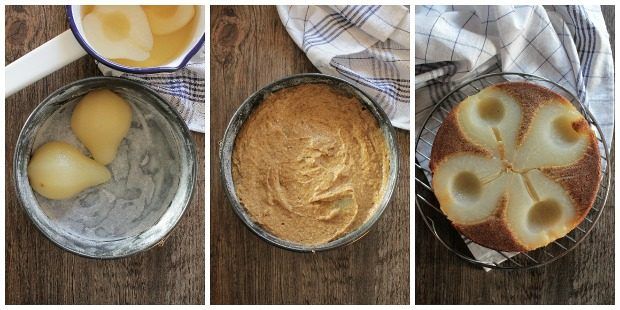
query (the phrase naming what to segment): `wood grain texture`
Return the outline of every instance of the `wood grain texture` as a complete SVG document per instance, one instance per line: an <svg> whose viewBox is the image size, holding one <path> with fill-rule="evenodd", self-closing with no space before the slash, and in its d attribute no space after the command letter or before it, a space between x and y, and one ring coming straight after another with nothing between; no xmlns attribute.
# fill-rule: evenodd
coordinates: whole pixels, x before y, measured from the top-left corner
<svg viewBox="0 0 620 310"><path fill-rule="evenodd" d="M203 304L205 300L204 259L204 134L192 134L197 147L199 162L199 177L192 203L177 226L162 245L143 253L128 258L104 261L79 257L62 250L44 237L30 221L17 199L12 180L13 174L12 159L18 134L26 119L33 109L52 92L70 82L92 76L101 75L91 57L84 57L6 99L6 206L6 293L6 304ZM64 9L60 6L6 6L6 63L10 63L21 56L66 30L68 26Z"/></svg>
<svg viewBox="0 0 620 310"><path fill-rule="evenodd" d="M400 147L402 170L393 199L382 217L364 238L347 247L317 254L294 253L274 247L261 240L249 231L233 212L224 193L219 172L218 144L233 113L245 98L261 87L279 78L297 73L318 72L290 38L279 20L275 6L237 6L231 7L211 6L211 146L211 214L211 304L409 304L409 132L397 130L397 136Z"/></svg>
<svg viewBox="0 0 620 310"><path fill-rule="evenodd" d="M614 303L614 180L612 176L612 185L607 203L596 226L586 239L578 247L561 259L544 267L527 271L504 271L496 270L488 272L467 263L451 253L435 239L423 222L417 210L415 216L416 233L415 250L415 304L610 304ZM613 7L602 8L606 18L613 15ZM607 20L612 32L610 39L613 43L613 19ZM612 156L615 148L612 140Z"/></svg>
<svg viewBox="0 0 620 310"><path fill-rule="evenodd" d="M601 9L606 25L608 33L609 31L610 39L610 43L612 51L612 55L615 60L615 6L611 5L601 5Z"/></svg>

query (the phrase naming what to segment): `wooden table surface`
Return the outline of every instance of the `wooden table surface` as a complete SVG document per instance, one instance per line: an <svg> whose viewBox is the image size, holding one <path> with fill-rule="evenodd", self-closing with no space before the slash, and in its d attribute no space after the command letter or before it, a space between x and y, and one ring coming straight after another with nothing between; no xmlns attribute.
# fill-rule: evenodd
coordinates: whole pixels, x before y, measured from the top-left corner
<svg viewBox="0 0 620 310"><path fill-rule="evenodd" d="M397 137L401 152L401 174L393 199L382 217L365 237L351 245L343 248L315 254L294 253L271 246L250 232L233 212L225 195L219 173L218 144L228 123L234 112L245 98L261 87L279 78L298 73L318 71L290 38L280 21L274 6L231 7L211 6L211 12L211 188L211 280L211 304L220 304L405 304L409 304L409 209L409 132L397 129Z"/></svg>
<svg viewBox="0 0 620 310"><path fill-rule="evenodd" d="M6 216L6 304L167 304L171 303L200 304L205 303L204 236L204 134L193 133L193 138L196 144L200 161L198 182L192 203L165 243L146 252L127 258L105 261L83 258L60 249L42 235L29 219L17 199L12 180L13 175L12 158L19 132L29 114L49 94L67 83L91 76L101 75L91 57L84 57L28 87L6 100ZM68 29L64 7L58 6L6 6L6 63L10 63L21 56Z"/></svg>
<svg viewBox="0 0 620 310"><path fill-rule="evenodd" d="M416 231L415 251L416 255L415 268L415 304L610 304L614 303L614 179L612 175L612 185L607 203L597 225L586 239L578 247L561 259L544 267L527 271L503 271L497 270L486 272L480 268L465 262L445 249L431 234L416 210L415 219ZM613 50L614 7L606 6L603 10L611 36Z"/></svg>

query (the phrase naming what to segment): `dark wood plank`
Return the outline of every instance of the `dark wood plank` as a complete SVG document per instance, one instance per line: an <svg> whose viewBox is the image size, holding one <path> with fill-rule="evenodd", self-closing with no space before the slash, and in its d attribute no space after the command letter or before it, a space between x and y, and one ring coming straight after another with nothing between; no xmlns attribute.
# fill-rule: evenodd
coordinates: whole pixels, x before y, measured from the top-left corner
<svg viewBox="0 0 620 310"><path fill-rule="evenodd" d="M18 201L12 182L12 158L19 131L34 107L53 91L70 82L90 76L101 75L91 57L84 57L10 97L6 101L6 203L5 207L6 221L6 304L201 304L205 303L204 292L204 169L199 169L199 179L193 202L165 243L147 252L123 259L106 261L87 259L65 252L46 239L29 220ZM11 62L67 29L64 6L6 6L6 64ZM198 149L199 167L204 167L204 134L193 134Z"/></svg>
<svg viewBox="0 0 620 310"><path fill-rule="evenodd" d="M253 6L236 6L232 7L212 6L211 13L211 179L211 304L383 304L409 304L409 133L401 130L397 132L401 153L401 164L403 168L393 201L375 227L361 240L347 247L322 253L312 254L294 253L268 245L250 232L234 214L225 196L219 173L218 146L228 122L236 109L247 96L261 87L278 78L297 73L317 71L290 38L279 20L275 7Z"/></svg>
<svg viewBox="0 0 620 310"><path fill-rule="evenodd" d="M601 5L601 9L605 22L606 26L610 36L610 42L612 50L612 54L615 60L615 6L611 5Z"/></svg>
<svg viewBox="0 0 620 310"><path fill-rule="evenodd" d="M526 271L502 271L498 270L486 272L461 260L442 246L428 230L417 211L415 215L416 235L415 248L416 252L415 271L415 304L610 304L614 303L614 188L613 184L615 179L612 175L612 186L608 201L598 223L589 236L574 250L561 259L542 268ZM613 6L603 9L608 28L612 30L610 38L613 50ZM613 152L614 148L612 143L612 162L614 161Z"/></svg>

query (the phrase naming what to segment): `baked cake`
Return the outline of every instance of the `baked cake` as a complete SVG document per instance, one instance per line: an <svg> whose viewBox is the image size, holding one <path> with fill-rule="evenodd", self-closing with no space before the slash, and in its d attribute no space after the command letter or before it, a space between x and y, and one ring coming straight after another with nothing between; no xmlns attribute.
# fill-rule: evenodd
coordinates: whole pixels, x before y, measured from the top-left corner
<svg viewBox="0 0 620 310"><path fill-rule="evenodd" d="M438 131L432 149L430 167L433 174L432 187L443 211L458 231L478 244L501 251L529 251L546 245L564 236L576 227L586 216L593 204L598 191L601 174L600 156L595 135L586 120L568 100L546 88L526 82L506 82L488 87L460 102L449 114Z"/></svg>

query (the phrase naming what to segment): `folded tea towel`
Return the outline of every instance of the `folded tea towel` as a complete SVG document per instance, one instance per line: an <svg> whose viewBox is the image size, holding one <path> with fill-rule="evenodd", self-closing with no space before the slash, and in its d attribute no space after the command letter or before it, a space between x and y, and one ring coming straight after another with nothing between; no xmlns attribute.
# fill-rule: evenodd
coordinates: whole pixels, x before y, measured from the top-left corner
<svg viewBox="0 0 620 310"><path fill-rule="evenodd" d="M110 68L100 63L99 62L98 67L105 76L118 76L139 82L150 88L164 98L170 105L174 107L184 120L190 130L205 133L205 52L204 47L192 58L184 68L173 72L150 74L134 74L121 72Z"/></svg>
<svg viewBox="0 0 620 310"><path fill-rule="evenodd" d="M370 6L337 5L333 6L277 6L278 12L281 20L292 39L306 54L311 62L323 73L339 77L349 81L367 93L382 106L394 126L404 129L409 129L410 119L410 40L409 23L410 17L409 8L405 6Z"/></svg>
<svg viewBox="0 0 620 310"><path fill-rule="evenodd" d="M614 122L614 69L608 34L599 6L416 6L415 18L416 26L415 42L416 82L415 106L416 110L416 133L418 133L432 107L457 84L483 73L500 72L517 72L533 74L544 77L560 84L577 96L590 110L600 125L608 145L612 141ZM496 252L467 241L469 249L478 260L501 263L507 258ZM416 153L416 158L422 167L428 168L428 160ZM504 253L509 257L516 253Z"/></svg>

